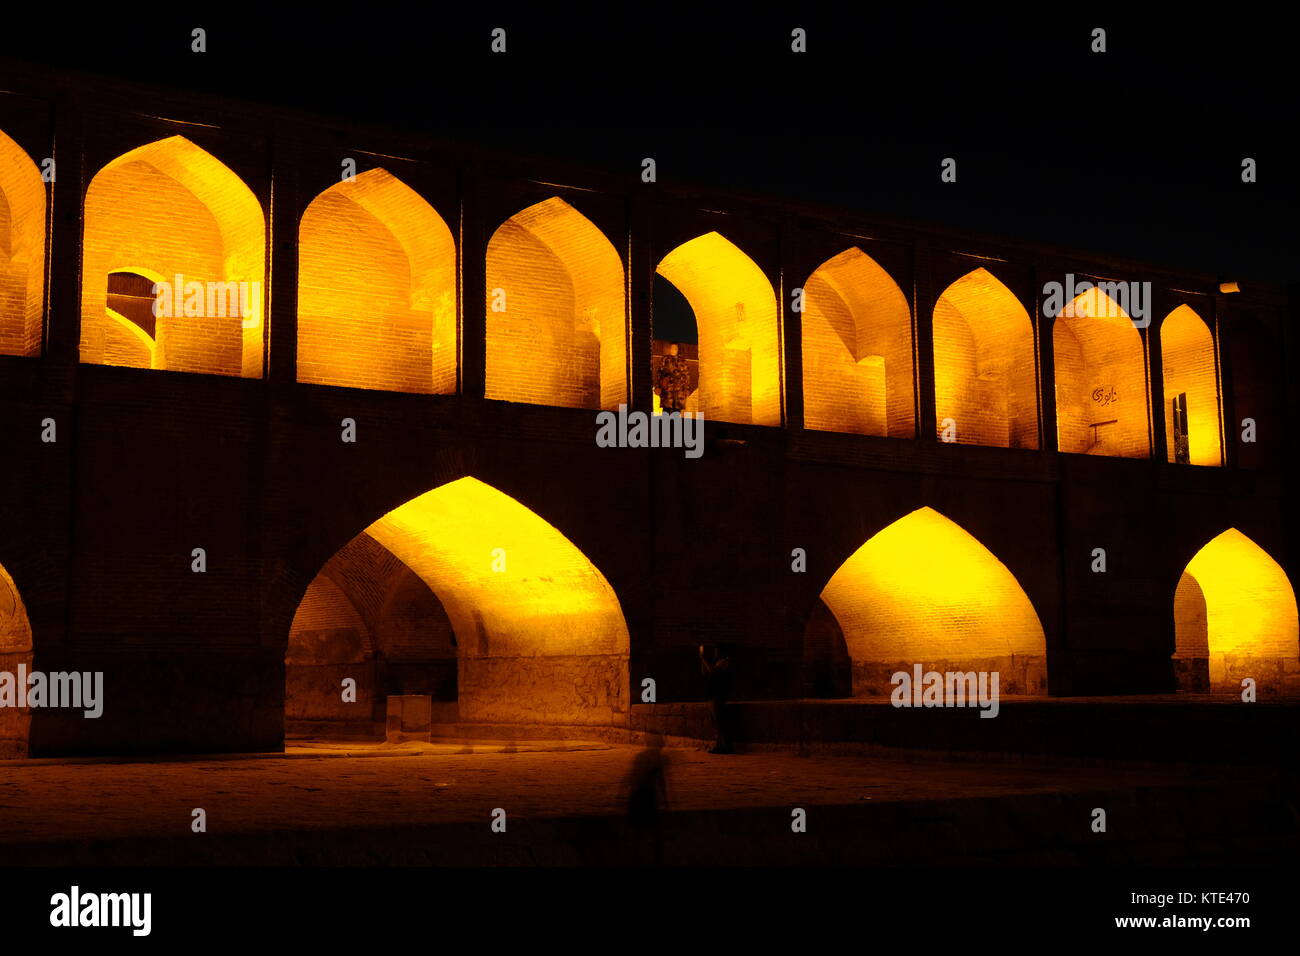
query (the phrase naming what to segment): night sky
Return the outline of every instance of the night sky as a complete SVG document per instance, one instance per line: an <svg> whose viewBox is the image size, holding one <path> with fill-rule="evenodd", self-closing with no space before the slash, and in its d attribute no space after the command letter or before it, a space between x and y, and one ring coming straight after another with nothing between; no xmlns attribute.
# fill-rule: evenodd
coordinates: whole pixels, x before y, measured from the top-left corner
<svg viewBox="0 0 1300 956"><path fill-rule="evenodd" d="M1291 131L1295 123L1294 53L1279 22L1236 23L1222 10L1161 21L1123 7L1023 13L927 5L885 14L868 5L832 12L794 3L785 14L662 12L652 5L611 5L626 21L566 13L544 21L533 8L469 5L474 16L450 18L435 4L304 8L291 14L256 10L257 22L199 2L161 15L90 14L52 25L47 10L14 13L0 41L0 56L261 101L610 168L638 170L645 155L657 159L659 179L830 203L881 214L1147 260L1235 279L1300 280L1300 251L1290 219L1298 200ZM939 162L948 155L958 159L958 183L940 183ZM492 55L489 33L497 25L508 30L508 54ZM209 53L190 53L190 29L207 28ZM807 29L809 53L790 53L790 30ZM1106 27L1108 53L1090 53L1091 29ZM1241 159L1257 159L1259 182L1241 183Z"/></svg>

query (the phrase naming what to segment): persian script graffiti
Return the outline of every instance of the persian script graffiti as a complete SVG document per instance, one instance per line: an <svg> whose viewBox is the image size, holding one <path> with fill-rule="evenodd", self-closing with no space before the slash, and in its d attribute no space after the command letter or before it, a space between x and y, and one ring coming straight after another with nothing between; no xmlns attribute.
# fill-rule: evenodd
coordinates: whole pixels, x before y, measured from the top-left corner
<svg viewBox="0 0 1300 956"><path fill-rule="evenodd" d="M1092 401L1103 407L1114 403L1118 400L1117 389L1114 385L1109 386L1099 386L1092 391Z"/></svg>

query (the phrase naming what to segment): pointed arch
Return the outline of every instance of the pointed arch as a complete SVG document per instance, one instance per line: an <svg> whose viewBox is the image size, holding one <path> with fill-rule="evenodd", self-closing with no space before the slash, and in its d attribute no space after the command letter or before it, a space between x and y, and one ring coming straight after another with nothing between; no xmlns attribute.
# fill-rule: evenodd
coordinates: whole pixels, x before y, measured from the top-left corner
<svg viewBox="0 0 1300 956"><path fill-rule="evenodd" d="M24 150L0 130L0 355L37 356L41 350L46 250L46 188L41 172Z"/></svg>
<svg viewBox="0 0 1300 956"><path fill-rule="evenodd" d="M18 675L20 666L29 672L32 665L32 630L26 609L13 579L4 567L0 564L0 673ZM27 756L30 726L30 709L11 706L0 707L0 759Z"/></svg>
<svg viewBox="0 0 1300 956"><path fill-rule="evenodd" d="M907 299L887 272L859 248L853 247L822 263L805 284L802 323L804 418L806 428L890 437L913 438L915 434L912 322Z"/></svg>
<svg viewBox="0 0 1300 956"><path fill-rule="evenodd" d="M1006 286L982 266L951 283L938 298L933 313L933 338L935 373L936 426L941 437L947 428L955 428L955 442L1011 448L1035 448L1039 447L1036 359L1033 323L1023 305Z"/></svg>
<svg viewBox="0 0 1300 956"><path fill-rule="evenodd" d="M1094 286L1065 305L1056 317L1053 328L1058 443L1059 451L1116 457L1147 458L1151 452L1145 353L1142 338L1127 312L1106 293Z"/></svg>
<svg viewBox="0 0 1300 956"><path fill-rule="evenodd" d="M436 487L389 512L371 524L322 572L358 611L357 617L375 621L368 631L392 659L422 631L446 631L445 647L456 666L454 681L461 719L606 725L627 714L629 634L617 596L598 568L561 532L515 499L470 476ZM417 580L436 599L427 611L420 611L410 581ZM319 617L359 632L357 622L345 612ZM360 638L344 635L349 645L360 647Z"/></svg>
<svg viewBox="0 0 1300 956"><path fill-rule="evenodd" d="M163 275L167 288L158 316L151 361L154 368L255 378L262 376L266 227L262 207L253 192L223 163L184 137L173 136L135 149L111 161L96 174L85 195L83 240L81 361L93 364L149 367L136 339L108 314L108 275L124 271Z"/></svg>
<svg viewBox="0 0 1300 956"><path fill-rule="evenodd" d="M872 536L839 567L820 595L840 626L852 664L852 684L855 697L889 694L891 674L921 664L924 670L999 671L1001 694L1046 693L1046 639L1036 611L1011 571L975 538L950 519L925 506L901 518Z"/></svg>
<svg viewBox="0 0 1300 956"><path fill-rule="evenodd" d="M1208 326L1190 306L1184 304L1171 311L1161 323L1160 332L1164 385L1164 407L1167 461L1208 466L1222 466L1220 393L1214 338Z"/></svg>
<svg viewBox="0 0 1300 956"><path fill-rule="evenodd" d="M306 209L299 227L299 270L297 379L301 382L422 393L452 394L457 388L456 252L453 234L443 219L421 196L386 170L377 167L326 189Z"/></svg>
<svg viewBox="0 0 1300 956"><path fill-rule="evenodd" d="M776 297L767 276L749 256L717 232L710 232L681 244L665 256L656 269L684 295L695 314L699 335L699 366L698 409L706 419L772 426L781 425L780 343Z"/></svg>
<svg viewBox="0 0 1300 956"><path fill-rule="evenodd" d="M621 257L599 228L565 201L555 196L515 214L495 231L488 244L486 263L487 295L486 398L576 408L613 409L627 401L627 338L625 273Z"/></svg>
<svg viewBox="0 0 1300 956"><path fill-rule="evenodd" d="M1210 540L1188 563L1174 595L1175 631L1175 669L1184 690L1240 690L1242 678L1252 677L1260 688L1293 692L1300 690L1300 634L1294 590L1283 568L1255 542L1233 527Z"/></svg>

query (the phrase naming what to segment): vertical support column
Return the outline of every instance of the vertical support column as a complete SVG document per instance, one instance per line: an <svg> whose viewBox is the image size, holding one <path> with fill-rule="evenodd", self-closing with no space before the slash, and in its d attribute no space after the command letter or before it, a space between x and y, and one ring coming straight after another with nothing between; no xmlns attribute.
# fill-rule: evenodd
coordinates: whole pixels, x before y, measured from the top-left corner
<svg viewBox="0 0 1300 956"><path fill-rule="evenodd" d="M1039 265L1035 264L1030 269L1033 297L1030 314L1036 338L1039 368L1038 395L1040 434L1039 449L1054 452L1059 450L1055 386L1054 316L1045 316L1043 306L1043 282Z"/></svg>
<svg viewBox="0 0 1300 956"><path fill-rule="evenodd" d="M653 320L652 294L655 266L652 256L653 215L649 201L634 192L628 201L628 233L625 251L627 258L628 309L630 328L629 366L628 379L630 391L629 408L649 414L653 406L652 358Z"/></svg>
<svg viewBox="0 0 1300 956"><path fill-rule="evenodd" d="M1158 330L1163 317L1171 311L1171 305L1166 293L1151 282L1152 293L1148 305L1150 312L1150 323L1146 328L1138 330L1148 355L1148 364L1150 379L1148 394L1149 433L1151 437L1151 457L1159 462L1166 462L1168 457L1168 440L1165 425L1165 404L1163 359L1160 336Z"/></svg>
<svg viewBox="0 0 1300 956"><path fill-rule="evenodd" d="M1222 317L1223 311L1220 293L1210 297L1212 313L1210 319L1215 346L1216 376L1219 393L1221 416L1221 445L1224 467L1237 469L1240 460L1237 436L1241 435L1241 423L1238 415L1231 358L1231 347L1228 337L1224 333Z"/></svg>
<svg viewBox="0 0 1300 956"><path fill-rule="evenodd" d="M486 274L486 246L497 223L488 221L488 205L485 201L489 185L484 178L462 167L460 176L461 188L460 228L458 246L461 299L460 383L463 396L484 398L486 387L486 338L488 324Z"/></svg>
<svg viewBox="0 0 1300 956"><path fill-rule="evenodd" d="M50 363L75 367L79 360L80 338L80 274L82 230L82 209L85 185L90 173L84 169L84 122L81 104L70 91L62 90L55 101L53 118L55 178L49 192L51 211L48 242L50 259L47 319L44 354Z"/></svg>
<svg viewBox="0 0 1300 956"><path fill-rule="evenodd" d="M270 288L270 299L265 343L268 356L267 375L272 382L290 384L296 381L298 311L297 307L299 262L298 244L301 207L298 168L302 159L301 151L274 137L270 145L270 161L272 166L270 212L268 219Z"/></svg>
<svg viewBox="0 0 1300 956"><path fill-rule="evenodd" d="M781 298L779 313L783 322L783 353L785 416L785 424L788 429L800 430L804 428L804 402L802 340L802 327L803 313L793 310L793 290L802 286L807 277L795 273L795 266L799 261L799 238L797 230L787 219L780 224L780 257L782 278L781 289L777 291Z"/></svg>
<svg viewBox="0 0 1300 956"><path fill-rule="evenodd" d="M933 313L937 297L934 285L932 265L932 251L927 243L920 241L913 246L913 300L915 337L918 438L924 442L938 442L937 423L933 335Z"/></svg>

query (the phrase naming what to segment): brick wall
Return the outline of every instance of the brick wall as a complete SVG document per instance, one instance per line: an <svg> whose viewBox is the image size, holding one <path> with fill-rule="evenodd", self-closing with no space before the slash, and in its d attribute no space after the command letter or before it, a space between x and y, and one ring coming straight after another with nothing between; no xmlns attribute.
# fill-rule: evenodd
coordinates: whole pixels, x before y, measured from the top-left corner
<svg viewBox="0 0 1300 956"><path fill-rule="evenodd" d="M84 362L250 377L261 377L265 262L265 222L258 200L228 168L182 137L172 137L129 152L106 166L92 181L86 195L84 214L81 357ZM244 329L242 317L209 310L207 290L203 290L199 315L187 314L187 289L172 289L172 316L159 316L153 350L146 350L133 326L107 312L107 275L124 270L172 284L179 273L187 287L192 283L248 283L255 325Z"/></svg>
<svg viewBox="0 0 1300 956"><path fill-rule="evenodd" d="M46 187L35 164L15 142L0 131L0 354L28 356L39 354L41 344L42 318L44 303Z"/></svg>
<svg viewBox="0 0 1300 956"><path fill-rule="evenodd" d="M1037 449L1037 397L1033 324L1023 306L998 279L981 267L955 281L938 299L933 314L935 374L936 428L942 437L946 418L956 422L956 443Z"/></svg>
<svg viewBox="0 0 1300 956"><path fill-rule="evenodd" d="M299 231L299 276L297 377L298 381L407 392L450 393L456 389L456 251L451 231L430 205L385 170L375 169L331 187L314 200L303 215Z"/></svg>
<svg viewBox="0 0 1300 956"><path fill-rule="evenodd" d="M736 246L714 231L680 245L661 260L656 269L684 295L694 312L699 336L699 373L698 408L708 420L779 426L781 422L779 337L777 325L777 303L772 287L762 270Z"/></svg>
<svg viewBox="0 0 1300 956"><path fill-rule="evenodd" d="M921 663L925 669L1002 670L1001 693L1041 693L1045 691L1046 649L1043 629L1031 603L1008 568L963 529L930 508L919 509L875 534L834 573L821 596L840 624L854 668L854 696L865 696L890 693L889 674Z"/></svg>
<svg viewBox="0 0 1300 956"><path fill-rule="evenodd" d="M1188 305L1182 305L1170 313L1161 324L1160 333L1164 383L1164 411L1166 435L1166 459L1172 463L1175 459L1173 413L1172 400L1180 393L1186 393L1190 459L1192 465L1222 466L1220 434L1220 405L1214 342L1210 331L1201 318Z"/></svg>
<svg viewBox="0 0 1300 956"><path fill-rule="evenodd" d="M1062 309L1053 328L1059 450L1067 452L1117 457L1142 458L1150 454L1145 353L1142 338L1127 314L1113 300L1093 288ZM1092 428L1093 423L1112 421L1116 423Z"/></svg>
<svg viewBox="0 0 1300 956"><path fill-rule="evenodd" d="M568 407L613 409L627 400L626 361L626 296L624 270L619 254L597 227L561 199L552 198L521 211L499 227L489 241L486 263L486 398ZM494 311L498 289L504 293L504 311Z"/></svg>
<svg viewBox="0 0 1300 956"><path fill-rule="evenodd" d="M911 312L905 296L887 273L860 249L852 248L823 264L806 283L802 327L804 422L807 428L911 439L915 434Z"/></svg>

